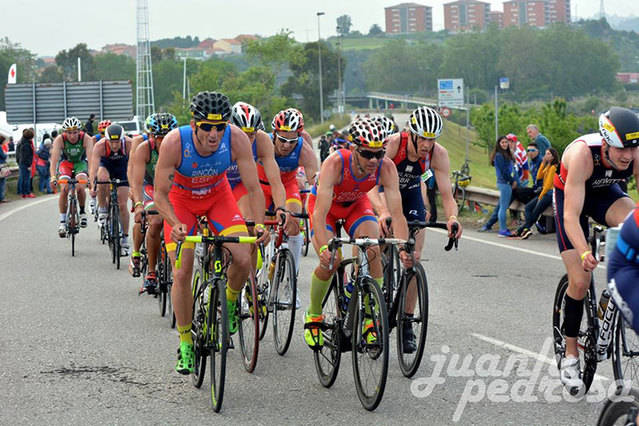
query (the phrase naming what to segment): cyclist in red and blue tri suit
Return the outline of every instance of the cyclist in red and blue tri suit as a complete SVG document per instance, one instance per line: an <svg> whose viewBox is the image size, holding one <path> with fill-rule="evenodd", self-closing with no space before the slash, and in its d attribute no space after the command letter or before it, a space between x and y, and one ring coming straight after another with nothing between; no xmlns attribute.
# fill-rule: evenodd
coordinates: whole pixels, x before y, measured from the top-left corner
<svg viewBox="0 0 639 426"><path fill-rule="evenodd" d="M565 298L565 357L561 360L560 379L573 395L583 389L577 344L577 338L582 318L584 305L583 301L590 284L592 271L596 268L598 262L589 249L588 238L588 217L601 224L612 227L621 223L633 208L634 204L630 197L620 189L619 183L634 174L635 179L639 178L639 117L633 112L625 108L613 107L599 117L599 133L585 135L578 138L566 148L561 160L560 172L555 176L553 202L558 246L568 275L569 285Z"/></svg>
<svg viewBox="0 0 639 426"><path fill-rule="evenodd" d="M168 133L162 143L154 177L156 207L165 220L164 229L167 250L173 264L174 278L172 298L180 340L176 370L183 375L193 373L194 357L191 329L193 300L191 285L194 255L194 245L189 243L183 245L181 269L175 269L176 242L183 241L185 236L197 234L197 216L206 216L214 234L224 236L247 236L248 232L243 218L240 213L226 176L226 171L233 161L237 162L241 179L247 190L250 201L252 216L256 223L256 229L264 231L264 199L257 177L256 168L248 138L242 130L228 122L231 114L231 106L227 97L221 93L204 91L197 94L193 97L190 107L192 118L190 125L180 127ZM248 277L251 262L250 246L241 244L229 244L225 246L231 254L233 261L227 271L227 297L229 328L232 333L236 332L238 327L236 304L240 292ZM263 232L257 242L268 241L268 232Z"/></svg>
<svg viewBox="0 0 639 426"><path fill-rule="evenodd" d="M379 235L379 226L367 193L378 184L384 185L386 196L394 222L395 234L397 238L406 239L408 235L406 220L402 212L397 171L391 160L384 157L384 145L382 133L376 123L368 120L360 120L352 123L349 130L351 140L357 148L353 151L342 149L328 156L322 165L318 181L312 189L308 199L308 210L310 215L312 242L321 262L311 276L310 304L305 314L305 324L323 322L322 303L333 275L340 261L339 254L334 264L333 269L329 269L331 254L328 249L328 242L335 234L337 219L345 219L345 231L353 238L365 236L376 239ZM371 276L382 286L382 268L379 247L370 247L368 251L370 262L369 268ZM314 349L323 346L323 338L318 328L313 327L305 329L304 336L307 344ZM403 246L400 250L400 258L405 267L410 267L412 263ZM372 320L367 329L373 326Z"/></svg>

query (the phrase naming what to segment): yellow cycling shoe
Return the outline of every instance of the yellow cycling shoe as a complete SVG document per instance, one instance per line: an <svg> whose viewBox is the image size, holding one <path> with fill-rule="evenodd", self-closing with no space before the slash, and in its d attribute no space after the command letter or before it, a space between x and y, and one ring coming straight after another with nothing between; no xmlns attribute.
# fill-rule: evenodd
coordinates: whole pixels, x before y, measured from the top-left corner
<svg viewBox="0 0 639 426"><path fill-rule="evenodd" d="M317 315L312 315L305 311L304 324L304 335L305 341L310 348L314 350L320 349L323 345L323 336L319 327L319 325L323 322L324 318L323 314Z"/></svg>
<svg viewBox="0 0 639 426"><path fill-rule="evenodd" d="M374 327L373 320L370 318L365 318L362 330L362 335L365 339L367 344L371 344L376 343L377 339L377 334Z"/></svg>

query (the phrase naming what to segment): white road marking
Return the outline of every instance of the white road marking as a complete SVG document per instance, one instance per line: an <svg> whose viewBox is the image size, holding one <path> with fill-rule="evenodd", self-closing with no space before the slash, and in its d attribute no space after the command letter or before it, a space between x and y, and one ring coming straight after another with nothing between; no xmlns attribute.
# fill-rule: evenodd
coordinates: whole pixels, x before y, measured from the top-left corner
<svg viewBox="0 0 639 426"><path fill-rule="evenodd" d="M557 364L556 360L545 356L539 353L534 352L508 343L500 340L477 333L470 333L470 335L481 340L499 347L512 352L516 352L535 359L539 361L553 366L556 368ZM597 374L593 377L598 380L611 380L610 378Z"/></svg>
<svg viewBox="0 0 639 426"><path fill-rule="evenodd" d="M1 221L18 212L29 207L52 200L57 200L58 198L54 196L50 196L52 197L46 197L42 199L35 201L33 201L19 207L13 209L7 212L0 215L0 221Z"/></svg>

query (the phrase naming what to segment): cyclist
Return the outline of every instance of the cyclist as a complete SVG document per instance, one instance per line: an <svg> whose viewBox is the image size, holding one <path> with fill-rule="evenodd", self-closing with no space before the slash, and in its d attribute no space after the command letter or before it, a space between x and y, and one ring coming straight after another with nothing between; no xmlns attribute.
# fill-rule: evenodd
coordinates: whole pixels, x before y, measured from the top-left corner
<svg viewBox="0 0 639 426"><path fill-rule="evenodd" d="M275 160L280 170L281 180L286 192L286 210L295 213L302 213L301 197L296 177L298 168L304 167L308 184L313 185L318 168L317 158L310 145L304 141L303 132L303 118L297 110L290 108L276 114L272 121L273 129L271 136L274 148ZM299 221L288 219L286 231L288 238L288 245L294 257L296 271L299 271L299 260L303 244L303 237L300 233ZM258 161L258 173L267 205L271 207L271 188L265 172L264 166Z"/></svg>
<svg viewBox="0 0 639 426"><path fill-rule="evenodd" d="M134 152L129 163L132 165L129 177L136 224L134 228L133 238L134 242L134 248L131 259L137 259L137 264L130 262L137 267L137 273L139 277L140 248L142 243L141 221L142 217L142 211L155 208L153 198L155 169L158 159L160 147L165 136L172 130L178 128L178 123L176 117L168 113L151 114L148 124L148 140L141 143ZM148 272L144 279L143 290L150 294L154 294L157 287L156 262L161 243L161 233L163 222L160 215L148 216L149 226L146 236L146 242L148 261Z"/></svg>
<svg viewBox="0 0 639 426"><path fill-rule="evenodd" d="M588 248L588 217L603 225L617 226L633 208L633 201L619 188L619 182L633 174L639 178L639 117L626 108L613 107L599 117L599 133L590 134L579 137L566 148L561 160L560 172L555 176L553 202L559 250L568 274L569 284L565 299L565 357L561 360L560 379L570 392L579 391L583 386L580 370L577 345L577 338L583 312L583 299L590 284L591 274L598 262Z"/></svg>
<svg viewBox="0 0 639 426"><path fill-rule="evenodd" d="M462 228L457 219L457 205L453 197L450 179L450 162L446 148L436 142L441 133L443 126L443 120L437 111L427 106L421 106L412 112L408 119L408 131L392 134L388 139L386 154L392 161L397 169L403 214L410 221L426 221L426 209L424 200L426 191L425 181L429 178L432 170L439 185L443 206L447 219L448 235L452 237L452 226L457 222L458 230L455 238L461 237ZM385 199L379 191L374 190L369 193L369 197L378 216L383 234L390 235L386 219L392 217ZM416 338L411 326L407 324L402 333L403 346L406 353L413 353L416 349ZM417 298L416 288L410 285L407 296L406 314L412 315ZM414 255L415 260L419 261L424 244L425 233L422 229L416 236L416 243ZM390 118L383 116L375 119L388 132L394 131L396 125Z"/></svg>
<svg viewBox="0 0 639 426"><path fill-rule="evenodd" d="M112 124L106 128L104 137L94 147L90 164L90 182L94 183L91 193L91 197L98 195L98 218L100 226L104 226L108 215L107 201L109 196L109 185L95 185L96 180L105 181L112 179L120 179L117 188L120 221L122 233L121 241L122 255L128 255L129 243L128 237L129 223L129 212L127 206L129 187L127 176L127 169L131 145L131 139L125 135L124 130L119 124Z"/></svg>
<svg viewBox="0 0 639 426"><path fill-rule="evenodd" d="M321 322L323 318L322 311L322 302L340 259L335 259L333 269L329 269L331 254L328 249L328 241L335 233L337 219L342 218L346 220L345 229L350 237L367 236L376 239L379 235L379 225L366 193L379 184L384 185L386 197L394 219L395 233L398 238L406 239L408 235L406 220L402 212L397 171L391 160L384 157L384 144L381 129L371 120L358 120L350 124L350 139L357 148L352 151L343 149L328 157L322 165L318 181L313 187L308 200L308 210L311 217L311 232L313 245L319 257L319 264L312 274L311 281L310 304L305 314L305 324ZM382 268L379 247L369 248L370 270L371 275L381 286L382 280ZM323 337L317 328L305 329L304 335L306 343L313 349L323 345ZM412 263L403 246L400 250L400 258L405 267L410 267ZM371 320L366 329L373 325Z"/></svg>
<svg viewBox="0 0 639 426"><path fill-rule="evenodd" d="M313 143L311 135L304 129L304 125L303 114L297 109L292 107L287 109L287 111L290 111L292 115L297 117L299 121L299 135L303 138L304 142L308 144L312 150L313 148Z"/></svg>
<svg viewBox="0 0 639 426"><path fill-rule="evenodd" d="M111 120L103 120L99 122L97 129L97 133L94 135L92 137L93 146L102 138L104 137L104 133L107 127L112 124ZM97 202L96 197L91 197L90 202L90 211L92 215L95 214L95 210L97 206Z"/></svg>
<svg viewBox="0 0 639 426"><path fill-rule="evenodd" d="M55 137L51 151L50 168L52 186L57 184L56 173L56 166L61 180L70 179L73 173L78 181L77 191L80 209L80 227L87 227L87 217L85 211L87 176L88 167L87 160L91 156L93 144L91 136L80 130L83 124L75 117L67 117L62 124L62 133ZM68 186L62 184L59 197L60 223L58 229L58 233L61 238L67 237L65 227L67 206Z"/></svg>
<svg viewBox="0 0 639 426"><path fill-rule="evenodd" d="M242 181L248 192L251 209L251 216L257 224L255 229L264 231L264 199L258 180L249 140L242 130L228 122L231 115L231 106L227 97L221 93L205 91L195 95L190 105L192 118L189 125L183 126L168 133L162 143L154 177L156 208L165 220L164 233L167 249L174 267L174 281L172 289L173 305L180 337L176 371L182 374L193 373L194 357L191 330L193 300L191 288L194 253L194 244L184 243L181 269L175 269L176 242L183 241L186 235L195 235L197 226L197 216L206 216L214 234L225 236L248 236L247 228L236 203L225 173L232 162L236 160ZM229 328L232 334L237 331L238 321L235 309L238 296L248 276L250 268L250 248L246 245L228 244L233 261L227 272L228 284L226 290L228 308ZM257 242L268 241L268 232L263 232Z"/></svg>

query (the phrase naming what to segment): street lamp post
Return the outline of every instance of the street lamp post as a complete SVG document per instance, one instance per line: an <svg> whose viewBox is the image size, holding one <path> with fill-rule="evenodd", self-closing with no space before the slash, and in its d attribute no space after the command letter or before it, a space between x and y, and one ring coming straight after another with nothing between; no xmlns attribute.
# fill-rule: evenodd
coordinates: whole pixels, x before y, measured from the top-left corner
<svg viewBox="0 0 639 426"><path fill-rule="evenodd" d="M342 100L341 79L341 57L342 41L340 28L338 25L337 29L340 34L338 41L338 47L339 45L337 60L337 76L338 80L336 101L337 99L337 109L338 113L342 113L342 105L341 98Z"/></svg>
<svg viewBox="0 0 639 426"><path fill-rule="evenodd" d="M320 110L320 119L322 124L324 122L323 105L323 99L322 76L322 72L321 49L320 26L320 16L324 15L324 12L318 12L316 13L318 20L318 53L319 75L319 88Z"/></svg>

